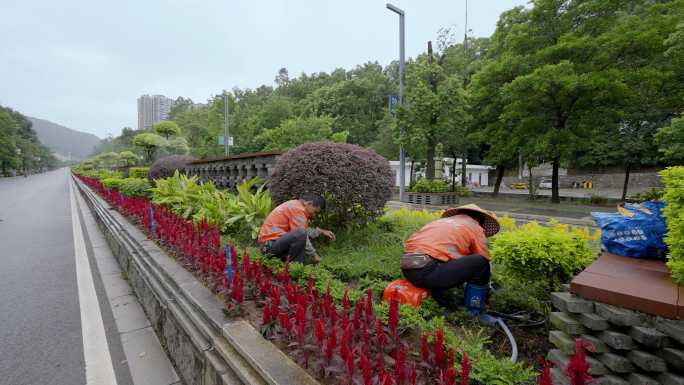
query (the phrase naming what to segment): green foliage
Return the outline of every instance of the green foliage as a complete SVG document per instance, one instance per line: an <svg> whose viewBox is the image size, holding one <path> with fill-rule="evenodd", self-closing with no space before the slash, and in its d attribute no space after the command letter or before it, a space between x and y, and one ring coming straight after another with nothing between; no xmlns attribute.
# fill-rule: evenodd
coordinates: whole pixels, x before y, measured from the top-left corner
<svg viewBox="0 0 684 385"><path fill-rule="evenodd" d="M128 196L143 197L149 196L150 192L151 186L147 178L137 178L132 177L128 178L122 179L120 184L118 188L121 193Z"/></svg>
<svg viewBox="0 0 684 385"><path fill-rule="evenodd" d="M651 188L651 190L642 192L634 195L629 199L632 201L641 202L655 200L661 200L664 195L664 190L661 188Z"/></svg>
<svg viewBox="0 0 684 385"><path fill-rule="evenodd" d="M684 116L672 119L672 120L670 125L661 128L656 135L656 140L659 145L660 152L662 153L663 159L672 164L680 164L684 162Z"/></svg>
<svg viewBox="0 0 684 385"><path fill-rule="evenodd" d="M449 183L443 180L439 179L420 179L415 183L411 189L412 192L419 192L423 193L434 192L446 192L450 191Z"/></svg>
<svg viewBox="0 0 684 385"><path fill-rule="evenodd" d="M7 107L0 106L0 176L10 175L11 170L26 173L31 171L35 172L56 167L58 163L51 151L41 143L34 129L33 130L31 121L21 114Z"/></svg>
<svg viewBox="0 0 684 385"><path fill-rule="evenodd" d="M97 168L106 168L115 167L119 165L120 159L119 154L114 152L109 152L107 153L103 153L96 156L93 160Z"/></svg>
<svg viewBox="0 0 684 385"><path fill-rule="evenodd" d="M270 213L272 206L270 196L263 186L255 188L260 182L257 178L246 181L238 186L238 194L234 195L222 190L218 190L211 182L198 184L196 176L189 177L176 171L172 177L156 179L154 188L150 189L153 202L167 207L176 213L187 219L192 218L196 223L206 218L212 226L216 226L225 234L230 234L243 240L252 240L256 238L266 216Z"/></svg>
<svg viewBox="0 0 684 385"><path fill-rule="evenodd" d="M684 166L678 166L674 167L670 167L660 172L664 182L665 186L664 200L666 204L664 211L668 229L665 240L669 250L669 257L668 266L671 267L673 280L680 286L684 286Z"/></svg>
<svg viewBox="0 0 684 385"><path fill-rule="evenodd" d="M303 143L312 142L323 140L338 139L334 141L345 142L348 135L346 131L337 133L333 133L333 128L334 119L327 117L312 117L302 118L298 117L285 120L277 127L272 129L268 129L261 133L256 139L257 143L261 143L264 150L283 149L293 148Z"/></svg>
<svg viewBox="0 0 684 385"><path fill-rule="evenodd" d="M108 189L119 189L124 179L122 178L107 178L102 180L103 185Z"/></svg>
<svg viewBox="0 0 684 385"><path fill-rule="evenodd" d="M135 136L132 141L133 145L140 148L144 151L147 161L150 162L154 160L154 156L157 150L162 147L166 144L166 140L160 136L152 133L142 133Z"/></svg>
<svg viewBox="0 0 684 385"><path fill-rule="evenodd" d="M153 130L160 135L164 136L168 140L170 136L175 136L180 134L180 129L176 122L172 121L168 121L164 120L166 121L161 121L153 126Z"/></svg>
<svg viewBox="0 0 684 385"><path fill-rule="evenodd" d="M137 163L138 159L138 157L131 151L123 151L118 154L118 157L121 165L124 166L133 166Z"/></svg>
<svg viewBox="0 0 684 385"><path fill-rule="evenodd" d="M579 231L570 231L567 226L561 225L546 227L533 222L524 225L517 230L498 234L493 240L491 250L493 260L515 275L527 281L533 281L542 277L548 289L557 289L560 284L569 281L572 277L590 264L598 250L592 250L584 236Z"/></svg>
<svg viewBox="0 0 684 385"><path fill-rule="evenodd" d="M129 176L133 178L148 178L149 167L131 167L129 170Z"/></svg>

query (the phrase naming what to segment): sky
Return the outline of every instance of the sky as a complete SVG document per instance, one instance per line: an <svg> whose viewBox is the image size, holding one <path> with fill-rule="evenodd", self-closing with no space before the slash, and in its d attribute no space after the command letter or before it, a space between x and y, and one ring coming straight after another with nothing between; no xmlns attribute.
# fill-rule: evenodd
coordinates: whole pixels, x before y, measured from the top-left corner
<svg viewBox="0 0 684 385"><path fill-rule="evenodd" d="M79 0L0 0L0 105L8 106L26 115L44 119L102 137L119 134L122 127L137 127L137 98L143 94L161 94L174 98L181 95L203 103L212 95L233 87L256 88L263 84L271 86L279 68L286 67L291 77L306 73L352 68L367 61L377 61L384 66L398 57L398 16L385 8L385 0L350 0L342 2L323 0L210 0L198 1L176 0L119 0L115 1ZM465 0L397 0L392 3L406 12L406 57L413 57L426 50L427 40L435 40L440 28L449 27L462 39L465 22ZM468 8L468 28L474 36L491 36L500 13L513 7L527 4L527 0L469 1Z"/></svg>

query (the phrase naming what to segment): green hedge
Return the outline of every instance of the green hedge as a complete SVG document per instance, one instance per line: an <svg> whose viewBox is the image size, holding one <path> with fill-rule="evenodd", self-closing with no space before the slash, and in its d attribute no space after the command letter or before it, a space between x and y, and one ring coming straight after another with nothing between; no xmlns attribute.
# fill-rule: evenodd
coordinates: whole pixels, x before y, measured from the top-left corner
<svg viewBox="0 0 684 385"><path fill-rule="evenodd" d="M129 177L134 178L143 178L147 179L148 177L149 167L131 167L129 170Z"/></svg>
<svg viewBox="0 0 684 385"><path fill-rule="evenodd" d="M672 276L674 281L680 286L684 286L684 166L677 166L675 167L670 167L660 172L665 185L664 200L666 204L664 211L667 223L667 233L665 241L669 249L669 258L668 265L672 270Z"/></svg>

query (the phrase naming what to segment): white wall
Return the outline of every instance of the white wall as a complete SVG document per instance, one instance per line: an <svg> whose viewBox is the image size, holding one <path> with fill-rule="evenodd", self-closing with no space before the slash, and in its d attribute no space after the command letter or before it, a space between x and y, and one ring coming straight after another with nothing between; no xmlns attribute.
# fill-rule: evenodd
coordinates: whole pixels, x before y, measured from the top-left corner
<svg viewBox="0 0 684 385"><path fill-rule="evenodd" d="M389 161L392 170L394 174L395 184L396 188L400 186L400 161ZM410 182L410 162L407 161L405 165L405 185L407 189Z"/></svg>

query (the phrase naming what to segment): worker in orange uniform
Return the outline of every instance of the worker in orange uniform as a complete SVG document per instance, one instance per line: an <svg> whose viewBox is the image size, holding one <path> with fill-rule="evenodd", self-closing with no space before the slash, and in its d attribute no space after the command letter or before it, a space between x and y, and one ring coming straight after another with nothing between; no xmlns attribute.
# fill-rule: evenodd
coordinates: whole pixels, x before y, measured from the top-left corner
<svg viewBox="0 0 684 385"><path fill-rule="evenodd" d="M268 215L260 230L258 239L262 252L274 255L284 260L303 263L309 261L317 263L320 259L310 239L323 235L334 241L335 236L332 231L309 227L309 221L325 209L326 203L325 199L319 195L307 193L302 195L299 199L290 200L279 205Z"/></svg>
<svg viewBox="0 0 684 385"><path fill-rule="evenodd" d="M483 312L489 288L490 272L490 255L487 245L486 238L496 234L501 227L493 214L473 204L460 207L447 209L442 215L441 219L429 223L410 236L405 243L404 253L401 260L401 266L404 276L415 286L431 290L434 299L444 305L448 302L444 291L467 283L465 303L467 309L474 313Z"/></svg>

